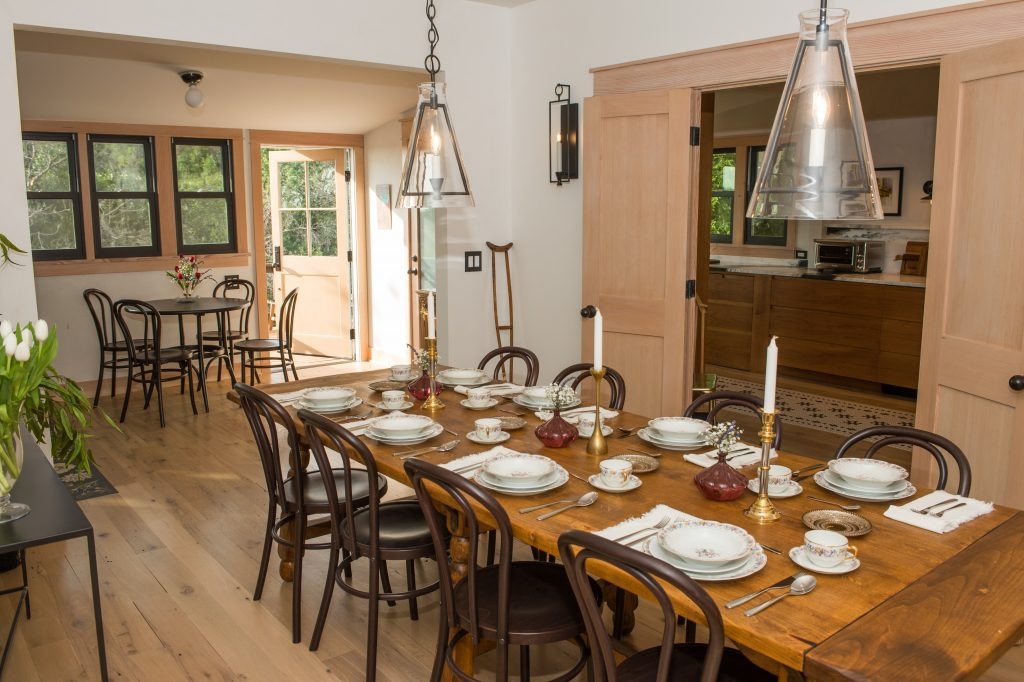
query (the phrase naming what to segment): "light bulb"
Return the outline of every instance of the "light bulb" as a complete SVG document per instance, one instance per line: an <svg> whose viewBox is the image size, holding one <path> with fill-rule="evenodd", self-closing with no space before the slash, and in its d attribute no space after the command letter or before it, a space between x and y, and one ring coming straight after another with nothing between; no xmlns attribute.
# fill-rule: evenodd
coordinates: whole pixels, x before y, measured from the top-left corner
<svg viewBox="0 0 1024 682"><path fill-rule="evenodd" d="M198 108L203 106L204 102L204 96L201 90L195 85L190 85L185 96L185 100L188 105L193 108Z"/></svg>
<svg viewBox="0 0 1024 682"><path fill-rule="evenodd" d="M831 106L829 96L826 90L819 88L815 88L812 93L812 117L816 127L825 127L828 121Z"/></svg>

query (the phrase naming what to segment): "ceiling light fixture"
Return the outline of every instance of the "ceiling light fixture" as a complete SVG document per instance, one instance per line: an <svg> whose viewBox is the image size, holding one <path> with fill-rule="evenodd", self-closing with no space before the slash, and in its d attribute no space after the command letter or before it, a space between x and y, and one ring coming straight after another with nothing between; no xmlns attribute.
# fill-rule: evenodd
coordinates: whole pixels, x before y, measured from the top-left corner
<svg viewBox="0 0 1024 682"><path fill-rule="evenodd" d="M181 80L189 86L185 96L185 101L191 108L198 108L202 106L204 102L204 95L197 85L203 80L204 75L201 71L189 70L178 73Z"/></svg>
<svg viewBox="0 0 1024 682"><path fill-rule="evenodd" d="M883 216L867 134L846 35L849 12L844 9L827 9L827 0L821 0L820 9L801 12L799 40L793 66L785 87L749 204L748 218L824 220L881 220Z"/></svg>
<svg viewBox="0 0 1024 682"><path fill-rule="evenodd" d="M475 205L452 125L446 100L445 83L437 83L437 75L440 70L440 61L434 52L439 39L434 19L436 15L434 0L427 0L426 15L429 21L428 40L431 50L423 63L431 81L419 85L419 97L408 150L396 204L400 208L443 208Z"/></svg>

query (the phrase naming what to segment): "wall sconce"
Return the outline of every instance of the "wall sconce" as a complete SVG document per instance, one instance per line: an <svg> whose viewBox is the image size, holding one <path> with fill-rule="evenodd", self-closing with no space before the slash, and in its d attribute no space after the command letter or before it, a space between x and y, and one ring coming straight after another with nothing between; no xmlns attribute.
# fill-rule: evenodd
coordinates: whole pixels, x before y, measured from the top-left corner
<svg viewBox="0 0 1024 682"><path fill-rule="evenodd" d="M188 89L185 95L185 100L189 107L198 108L202 106L204 102L204 95L197 85L203 80L204 74L200 71L190 70L181 72L180 71L179 76L184 83L188 85Z"/></svg>
<svg viewBox="0 0 1024 682"><path fill-rule="evenodd" d="M557 84L555 90L556 99L549 102L549 182L560 185L578 177L578 104L571 102L571 89L569 85Z"/></svg>

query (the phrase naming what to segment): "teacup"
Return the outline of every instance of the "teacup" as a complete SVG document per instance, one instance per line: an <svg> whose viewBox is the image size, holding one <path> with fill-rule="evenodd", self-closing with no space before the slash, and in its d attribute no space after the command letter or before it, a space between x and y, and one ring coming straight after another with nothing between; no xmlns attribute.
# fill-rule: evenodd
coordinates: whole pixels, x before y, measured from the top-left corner
<svg viewBox="0 0 1024 682"><path fill-rule="evenodd" d="M487 405L490 399L490 390L486 388L472 388L467 390L467 401L470 406L477 407L481 407Z"/></svg>
<svg viewBox="0 0 1024 682"><path fill-rule="evenodd" d="M607 487L616 488L624 487L628 482L632 474L632 465L629 461L618 459L609 459L600 462L600 477L601 483Z"/></svg>
<svg viewBox="0 0 1024 682"><path fill-rule="evenodd" d="M588 413L586 414L581 414L578 418L578 422L577 426L579 434L584 437L590 437L594 431L595 415ZM603 420L602 422L601 421L603 427Z"/></svg>
<svg viewBox="0 0 1024 682"><path fill-rule="evenodd" d="M418 377L418 372L420 372L420 368L416 365L395 365L390 368L391 378L397 381L406 381L414 379Z"/></svg>
<svg viewBox="0 0 1024 682"><path fill-rule="evenodd" d="M837 532L825 530L812 530L805 533L805 552L808 558L813 564L826 568L834 567L845 561L851 560L857 556L857 547L849 545L847 537Z"/></svg>
<svg viewBox="0 0 1024 682"><path fill-rule="evenodd" d="M502 429L502 424L500 419L496 418L483 418L475 421L475 432L477 437L485 441L495 441L499 439Z"/></svg>
<svg viewBox="0 0 1024 682"><path fill-rule="evenodd" d="M792 471L787 467L780 465L770 465L768 473L768 492L774 494L778 494L786 492L790 484L792 476Z"/></svg>
<svg viewBox="0 0 1024 682"><path fill-rule="evenodd" d="M398 409L405 403L405 392L400 390L390 390L382 392L382 400L384 407L391 409Z"/></svg>

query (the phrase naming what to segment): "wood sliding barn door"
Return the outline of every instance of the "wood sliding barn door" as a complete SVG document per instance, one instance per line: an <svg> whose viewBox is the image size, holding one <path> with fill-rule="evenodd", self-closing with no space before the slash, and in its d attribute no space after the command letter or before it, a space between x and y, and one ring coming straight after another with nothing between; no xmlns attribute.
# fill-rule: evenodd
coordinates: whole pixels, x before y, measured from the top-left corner
<svg viewBox="0 0 1024 682"><path fill-rule="evenodd" d="M627 384L627 409L643 415L680 415L692 391L695 301L686 297L686 281L694 277L698 148L690 143L690 126L699 125L699 96L691 89L592 97L585 101L584 171L583 303L599 307L604 317L604 364L621 372ZM583 333L583 358L592 358L593 335L585 322Z"/></svg>
<svg viewBox="0 0 1024 682"><path fill-rule="evenodd" d="M1024 191L1024 39L947 55L942 61L936 146L933 208L918 407L918 426L942 433L962 448L973 466L972 496L1024 509L1024 392L1011 389L1010 378L1024 373ZM914 471L934 471L929 458L916 454Z"/></svg>

